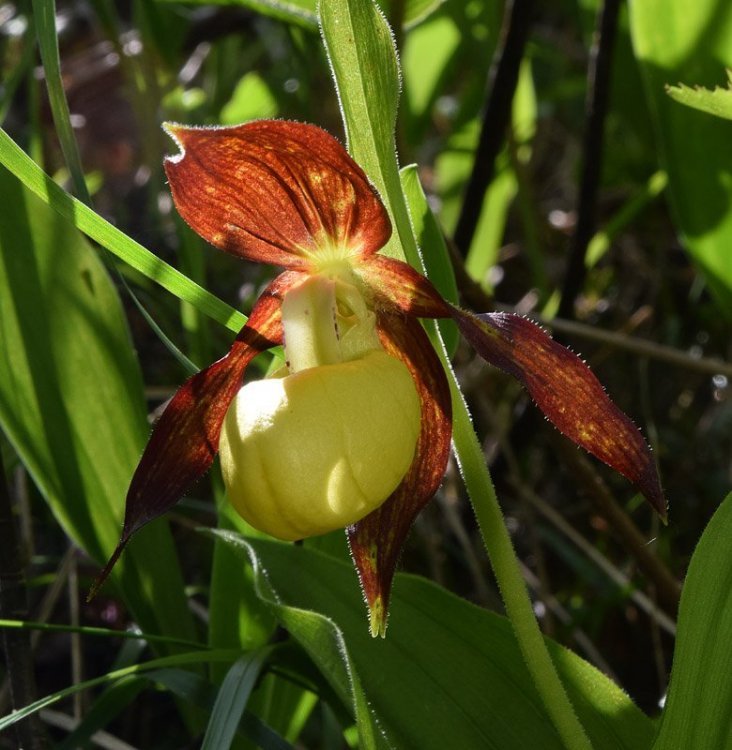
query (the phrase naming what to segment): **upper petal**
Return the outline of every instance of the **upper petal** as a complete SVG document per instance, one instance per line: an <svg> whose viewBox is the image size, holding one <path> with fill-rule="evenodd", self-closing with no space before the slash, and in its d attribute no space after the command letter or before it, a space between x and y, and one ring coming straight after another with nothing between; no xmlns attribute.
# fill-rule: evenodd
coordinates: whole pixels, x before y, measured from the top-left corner
<svg viewBox="0 0 732 750"><path fill-rule="evenodd" d="M233 127L196 128L167 123L166 129L180 146L181 154L166 159L165 168L177 209L194 230L215 246L246 259L295 269L308 266L308 255L335 246L355 256L372 254L384 245L391 233L391 226L385 209L365 174L336 139L316 126L294 122L261 120Z"/></svg>
<svg viewBox="0 0 732 750"><path fill-rule="evenodd" d="M382 343L389 353L405 362L411 373L421 402L421 428L413 461L406 475L394 493L376 510L347 530L351 551L369 608L372 635L384 635L392 581L402 547L416 516L436 492L443 478L449 456L452 432L452 413L450 390L444 370L422 326L417 319L385 314L378 319Z"/></svg>
<svg viewBox="0 0 732 750"><path fill-rule="evenodd" d="M177 391L156 424L130 484L126 501L124 525L118 546L91 590L91 597L103 582L132 535L150 521L171 509L196 480L209 469L218 450L221 427L229 405L239 389L245 368L256 355L280 343L282 339L280 312L282 296L301 274L287 272L280 275L259 298L247 323L237 336L230 350L224 357L187 380Z"/></svg>
<svg viewBox="0 0 732 750"><path fill-rule="evenodd" d="M548 419L566 436L633 482L662 517L666 517L666 504L651 451L637 427L610 399L602 386L584 362L573 353L553 340L538 326L515 314L499 313L476 315L454 308L453 317L463 334L486 361L512 375L521 382Z"/></svg>

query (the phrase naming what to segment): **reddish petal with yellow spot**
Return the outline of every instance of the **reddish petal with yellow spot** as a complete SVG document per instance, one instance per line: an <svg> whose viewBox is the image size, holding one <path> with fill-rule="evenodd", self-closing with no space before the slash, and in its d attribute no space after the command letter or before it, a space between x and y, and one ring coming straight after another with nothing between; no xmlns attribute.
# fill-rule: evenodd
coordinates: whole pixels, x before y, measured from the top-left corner
<svg viewBox="0 0 732 750"><path fill-rule="evenodd" d="M399 486L383 505L347 530L352 555L357 569L369 610L372 635L384 635L392 582L401 549L416 516L436 492L443 478L449 456L452 431L451 397L444 370L422 326L416 319L383 314L379 320L380 337L387 352L402 360L410 370L421 402L422 416L421 429L411 467Z"/></svg>
<svg viewBox="0 0 732 750"><path fill-rule="evenodd" d="M383 247L391 233L391 226L385 209L365 174L336 139L316 126L290 122L264 120L227 128L193 128L169 123L165 128L180 146L181 154L166 159L165 168L177 210L195 231L216 247L246 259L296 269L309 268L311 255L330 250L356 257L366 256Z"/></svg>
<svg viewBox="0 0 732 750"><path fill-rule="evenodd" d="M130 484L127 496L123 529L118 547L95 583L89 597L94 595L106 578L131 536L146 524L171 509L185 492L209 469L217 453L222 424L230 403L240 388L243 374L247 366L256 355L283 342L280 312L282 296L302 275L295 272L287 272L280 275L259 298L247 323L237 336L225 357L188 379L176 392L157 423Z"/></svg>
<svg viewBox="0 0 732 750"><path fill-rule="evenodd" d="M651 451L637 427L609 398L603 387L582 360L569 350L551 339L542 329L530 321L517 315L500 313L474 315L453 307L453 317L461 331L483 359L513 376L521 382L552 424L575 443L628 478L646 498L662 518L666 518L666 504Z"/></svg>

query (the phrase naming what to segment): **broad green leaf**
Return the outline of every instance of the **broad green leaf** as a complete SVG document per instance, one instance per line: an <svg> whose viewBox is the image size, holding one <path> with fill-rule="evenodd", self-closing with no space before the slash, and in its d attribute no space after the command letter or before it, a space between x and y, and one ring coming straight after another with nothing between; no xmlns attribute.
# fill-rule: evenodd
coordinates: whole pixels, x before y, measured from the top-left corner
<svg viewBox="0 0 732 750"><path fill-rule="evenodd" d="M26 190L7 170L0 168L0 313L0 424L67 534L100 565L109 556L119 535L126 489L148 433L141 377L118 298L102 265L82 236L67 222ZM136 541L115 574L115 580L143 630L194 640L194 631L171 538L164 524L157 523Z"/></svg>
<svg viewBox="0 0 732 750"><path fill-rule="evenodd" d="M729 80L727 88L716 87L712 90L699 86L690 87L682 83L677 86L668 86L666 90L670 97L680 103L713 115L727 119L732 120L732 70L727 70Z"/></svg>
<svg viewBox="0 0 732 750"><path fill-rule="evenodd" d="M251 570L241 564L241 558L231 550L230 546L215 539L210 584L209 609L209 645L218 648L227 647L248 650L263 646L271 637L276 624L271 614L254 595ZM246 523L225 499L221 480L217 469L215 483L218 511L218 528L225 530L230 530L249 535L259 533Z"/></svg>
<svg viewBox="0 0 732 750"><path fill-rule="evenodd" d="M347 664L351 676L359 678L374 717L391 746L424 750L451 748L516 750L533 747L549 750L564 747L545 713L525 666L509 623L502 617L469 604L421 577L397 575L387 639L371 639L363 615L363 603L352 566L305 548L226 535L226 539L249 555L256 571L260 595L272 603L282 624L301 642L339 693L343 694L342 673ZM619 688L582 659L552 641L546 642L596 750L647 749L653 739L653 725ZM326 630L342 644L340 654L311 649L317 638L325 638Z"/></svg>
<svg viewBox="0 0 732 750"><path fill-rule="evenodd" d="M192 281L115 227L91 209L67 193L59 186L13 142L4 130L0 129L0 164L18 179L44 203L54 209L61 217L135 269L180 299L190 303L202 312L237 333L246 322L246 318L221 300Z"/></svg>
<svg viewBox="0 0 732 750"><path fill-rule="evenodd" d="M732 242L732 150L729 146L732 135L732 125L726 120L705 115L687 107L681 107L666 94L665 87L683 81L710 88L725 82L724 66L732 67L732 16L728 0L698 0L690 4L684 0L645 0L630 4L631 27L635 51L643 70L661 144L662 166L668 173L671 205L675 221L685 246L697 268L706 280L723 313L732 320L732 265L728 252Z"/></svg>
<svg viewBox="0 0 732 750"><path fill-rule="evenodd" d="M706 750L728 750L732 745L732 679L732 641L729 636L732 631L732 549L729 542L732 537L732 493L723 502L710 521L696 548L689 567L680 602L677 636L669 690L658 737L652 750L675 750L679 748L702 748Z"/></svg>
<svg viewBox="0 0 732 750"><path fill-rule="evenodd" d="M250 566L242 564L241 556L230 545L215 538L209 597L209 644L215 648L229 647L249 650L264 646L273 635L277 622L269 609L255 593L254 574ZM274 673L268 673L249 702L248 709L289 741L295 742L317 701L316 696ZM215 485L218 509L218 528L256 536L262 534L246 523L233 509L224 496L217 473ZM225 676L226 665L212 665L211 674L216 682ZM340 536L345 545L345 535L341 532Z"/></svg>

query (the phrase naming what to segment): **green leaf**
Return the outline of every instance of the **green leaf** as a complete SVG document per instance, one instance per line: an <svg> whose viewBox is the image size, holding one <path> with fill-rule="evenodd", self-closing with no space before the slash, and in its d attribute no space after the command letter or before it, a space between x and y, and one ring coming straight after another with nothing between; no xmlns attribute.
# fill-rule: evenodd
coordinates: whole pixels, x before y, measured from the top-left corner
<svg viewBox="0 0 732 750"><path fill-rule="evenodd" d="M421 142L432 122L432 109L445 84L445 79L451 70L450 63L457 52L461 41L461 33L456 21L444 12L440 12L410 34L402 56L402 63L404 71L404 94L402 103L409 115L410 141L416 144Z"/></svg>
<svg viewBox="0 0 732 750"><path fill-rule="evenodd" d="M246 322L246 317L169 265L119 230L81 202L71 196L60 187L14 143L4 130L0 129L0 164L15 176L44 203L52 208L64 219L135 269L180 299L190 303L202 312L237 333Z"/></svg>
<svg viewBox="0 0 732 750"><path fill-rule="evenodd" d="M242 656L232 664L222 684L211 712L207 729L200 750L225 750L230 747L239 725L243 713L258 677L272 648L263 648Z"/></svg>
<svg viewBox="0 0 732 750"><path fill-rule="evenodd" d="M726 120L703 116L689 107L680 107L665 92L665 85L691 80L697 85L711 88L724 81L723 66L732 67L732 18L727 0L698 0L690 4L684 0L645 0L629 4L631 25L634 47L642 69L661 144L662 166L668 173L670 202L676 226L682 235L683 243L697 268L706 280L722 312L732 321L732 265L729 261L729 248L732 244L732 151L729 147L732 127Z"/></svg>
<svg viewBox="0 0 732 750"><path fill-rule="evenodd" d="M32 7L35 20L39 47L48 93L49 102L57 134L72 180L76 194L83 202L90 204L90 199L85 180L75 136L73 132L68 105L62 81L56 25L56 11L55 0L32 0Z"/></svg>
<svg viewBox="0 0 732 750"><path fill-rule="evenodd" d="M716 87L712 90L699 86L690 87L684 84L676 86L667 86L666 91L672 99L680 103L718 117L732 120L732 70L727 70L729 80L727 88Z"/></svg>
<svg viewBox="0 0 732 750"><path fill-rule="evenodd" d="M351 706L359 733L359 748L366 749L386 747L383 736L379 734L370 711L352 655L344 640L343 634L330 618L317 612L309 611L291 603L280 600L281 592L271 584L268 567L272 559L260 560L253 546L258 550L260 543L268 550L274 550L276 559L280 559L277 554L278 547L284 551L294 549L290 545L244 538L230 531L208 530L217 540L224 541L241 554L248 556L254 568L256 593L271 609L277 619L297 640L313 661L318 665L338 696L345 705ZM330 560L332 564L350 571L351 583L357 593L358 588L352 568L309 550L307 554ZM311 574L303 569L293 576L294 567L286 573L293 580L304 581L300 573L305 573L310 582ZM357 596L358 600L358 615L354 614L365 633L362 601ZM333 582L326 571L326 577L319 580L316 585L327 591Z"/></svg>
<svg viewBox="0 0 732 750"><path fill-rule="evenodd" d="M394 136L400 85L399 65L391 31L381 11L371 0L322 0L320 7L321 32L332 69L345 124L349 151L376 186L386 206L392 223L393 233L383 252L387 255L407 261L418 270L423 270L400 181Z"/></svg>
<svg viewBox="0 0 732 750"><path fill-rule="evenodd" d="M678 748L703 748L707 750L728 750L732 745L732 679L732 641L729 636L732 631L732 549L729 542L732 537L732 493L726 498L713 516L699 542L690 563L680 602L677 636L669 692L654 750L674 750Z"/></svg>
<svg viewBox="0 0 732 750"><path fill-rule="evenodd" d="M240 79L229 100L222 109L220 115L220 125L233 125L253 119L262 119L276 117L278 110L277 100L264 78L254 71L250 71Z"/></svg>
<svg viewBox="0 0 732 750"><path fill-rule="evenodd" d="M0 211L0 424L67 534L98 563L104 562L114 547L120 531L126 489L148 433L142 382L117 294L99 260L80 233L31 194L5 169L0 168L0 193L4 198ZM143 630L194 640L194 631L171 538L165 524L155 524L131 548L114 579Z"/></svg>
<svg viewBox="0 0 732 750"><path fill-rule="evenodd" d="M431 210L420 182L416 165L410 165L401 170L402 187L409 209L413 230L418 241L427 274L445 300L458 304L458 291L453 268L441 229ZM445 319L438 321L441 336L450 355L456 351L459 338L458 330L453 321Z"/></svg>
<svg viewBox="0 0 732 750"><path fill-rule="evenodd" d="M421 577L397 575L387 639L371 639L363 617L361 596L352 567L310 549L257 540L247 540L218 532L218 536L248 554L255 569L260 595L271 604L282 624L299 640L340 695L349 696L342 678L345 668L352 679L359 678L374 718L392 746L425 750L440 748L522 750L528 747L561 748L562 744L544 712L507 619L467 603ZM643 749L650 747L654 726L619 688L582 659L551 641L547 641L553 658L596 750ZM340 643L340 652L319 648L320 639Z"/></svg>

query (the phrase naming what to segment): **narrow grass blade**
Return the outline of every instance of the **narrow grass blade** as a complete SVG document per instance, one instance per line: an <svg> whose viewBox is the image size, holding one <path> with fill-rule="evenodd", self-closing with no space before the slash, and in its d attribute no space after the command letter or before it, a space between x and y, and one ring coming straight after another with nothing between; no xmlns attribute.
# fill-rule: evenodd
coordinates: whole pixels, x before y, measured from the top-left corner
<svg viewBox="0 0 732 750"><path fill-rule="evenodd" d="M226 750L230 747L253 689L263 667L271 651L271 648L263 648L242 656L230 668L221 686L211 713L207 729L200 750Z"/></svg>

